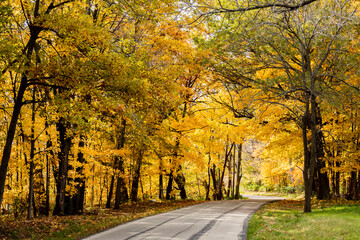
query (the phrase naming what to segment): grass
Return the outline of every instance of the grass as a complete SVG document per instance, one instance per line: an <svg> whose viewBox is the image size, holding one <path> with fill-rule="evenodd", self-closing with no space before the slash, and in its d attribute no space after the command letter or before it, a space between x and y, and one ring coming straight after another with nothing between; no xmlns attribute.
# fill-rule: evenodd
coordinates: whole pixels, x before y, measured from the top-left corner
<svg viewBox="0 0 360 240"><path fill-rule="evenodd" d="M324 239L328 240L333 239L340 240L353 240L360 239L360 202L352 202L344 200L332 201L313 201L312 206L312 213L303 213L303 201L289 200L276 202L266 205L253 215L250 221L248 231L248 240L268 239L275 239L279 240L284 239L309 240L307 239L317 240Z"/></svg>
<svg viewBox="0 0 360 240"><path fill-rule="evenodd" d="M57 217L59 216L42 217L31 220L19 219L10 219L9 216L0 216L0 239L79 239L93 234L123 223L148 216L161 213L199 203L200 201L185 200L187 201L177 201L155 202L148 201L131 204L123 204L119 210L108 210L102 209L87 211L82 215Z"/></svg>
<svg viewBox="0 0 360 240"><path fill-rule="evenodd" d="M254 195L265 196L271 196L282 197L288 199L296 200L303 199L304 197L304 193L290 193L272 192L254 191L247 191L247 190L242 193L244 194Z"/></svg>

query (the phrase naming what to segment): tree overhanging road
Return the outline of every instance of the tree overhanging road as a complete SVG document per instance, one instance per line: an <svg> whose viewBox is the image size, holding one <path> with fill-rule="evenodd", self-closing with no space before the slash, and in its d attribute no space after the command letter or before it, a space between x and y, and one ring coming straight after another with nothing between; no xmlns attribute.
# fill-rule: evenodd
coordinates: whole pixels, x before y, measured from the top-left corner
<svg viewBox="0 0 360 240"><path fill-rule="evenodd" d="M141 219L124 224L86 238L86 240L115 239L121 239L125 240L136 239L177 239L182 240L186 239L191 240L204 239L209 240L214 239L218 240L223 239L229 240L234 239L246 239L247 227L251 215L261 206L272 201L281 200L283 198L256 196L246 196L250 198L246 200L220 201L209 202L184 208L169 212Z"/></svg>

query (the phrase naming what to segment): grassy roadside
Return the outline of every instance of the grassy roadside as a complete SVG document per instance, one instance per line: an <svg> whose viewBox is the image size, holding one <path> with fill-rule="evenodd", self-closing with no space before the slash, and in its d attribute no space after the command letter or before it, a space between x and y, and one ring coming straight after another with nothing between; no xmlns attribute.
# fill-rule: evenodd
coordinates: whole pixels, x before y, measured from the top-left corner
<svg viewBox="0 0 360 240"><path fill-rule="evenodd" d="M94 211L87 212L83 215L75 216L64 216L60 217L54 216L37 218L33 220L28 220L20 219L16 220L12 219L6 219L5 216L0 216L0 239L78 239L123 223L131 221L140 218L172 210L200 203L199 201L194 201L189 200L185 201L151 202L152 201L129 204L122 205L121 210L106 210L102 209Z"/></svg>
<svg viewBox="0 0 360 240"><path fill-rule="evenodd" d="M288 193L272 192L254 191L243 191L242 194L254 195L265 196L271 196L282 197L287 199L298 200L304 199L304 193Z"/></svg>
<svg viewBox="0 0 360 240"><path fill-rule="evenodd" d="M311 213L303 213L303 201L293 200L287 200L273 203L266 205L253 215L250 221L248 231L248 239L253 240L264 239L268 240L275 239L294 239L298 240L319 239L346 239L351 240L360 239L360 201L354 202L341 199L336 201L313 201L313 209Z"/></svg>

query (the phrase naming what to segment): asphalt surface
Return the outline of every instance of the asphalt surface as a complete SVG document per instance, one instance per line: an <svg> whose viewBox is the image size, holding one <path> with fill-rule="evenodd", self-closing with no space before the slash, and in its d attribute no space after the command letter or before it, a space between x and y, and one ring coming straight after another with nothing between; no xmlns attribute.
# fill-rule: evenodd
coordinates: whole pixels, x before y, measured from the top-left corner
<svg viewBox="0 0 360 240"><path fill-rule="evenodd" d="M242 195L251 199L244 200L216 201L203 203L164 213L144 218L123 224L91 236L84 239L89 240L129 240L146 239L161 240L165 239L180 240L221 240L219 239L233 240L246 239L248 223L253 213L264 204L273 201L282 200L282 198L258 196Z"/></svg>

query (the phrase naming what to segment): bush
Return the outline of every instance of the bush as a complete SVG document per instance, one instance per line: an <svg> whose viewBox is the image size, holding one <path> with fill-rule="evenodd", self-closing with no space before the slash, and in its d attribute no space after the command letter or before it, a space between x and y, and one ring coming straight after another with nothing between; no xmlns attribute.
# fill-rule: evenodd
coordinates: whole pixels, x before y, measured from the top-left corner
<svg viewBox="0 0 360 240"><path fill-rule="evenodd" d="M13 206L12 204L14 215L15 219L16 218L20 217L23 213L25 213L27 209L27 202L25 198L22 198L18 196L16 197L14 197L13 202Z"/></svg>

